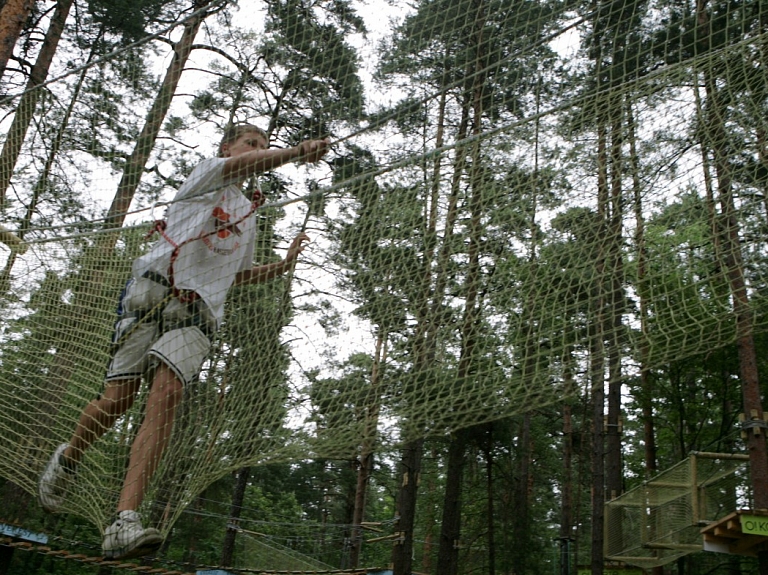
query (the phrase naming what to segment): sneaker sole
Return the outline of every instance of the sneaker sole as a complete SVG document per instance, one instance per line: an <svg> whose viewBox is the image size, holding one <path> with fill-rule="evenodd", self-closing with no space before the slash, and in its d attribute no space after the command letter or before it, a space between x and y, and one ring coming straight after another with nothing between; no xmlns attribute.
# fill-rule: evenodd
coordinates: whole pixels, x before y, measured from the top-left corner
<svg viewBox="0 0 768 575"><path fill-rule="evenodd" d="M113 560L139 557L151 554L159 549L163 542L162 537L158 534L148 534L131 544L123 547L111 550L104 550L104 558Z"/></svg>

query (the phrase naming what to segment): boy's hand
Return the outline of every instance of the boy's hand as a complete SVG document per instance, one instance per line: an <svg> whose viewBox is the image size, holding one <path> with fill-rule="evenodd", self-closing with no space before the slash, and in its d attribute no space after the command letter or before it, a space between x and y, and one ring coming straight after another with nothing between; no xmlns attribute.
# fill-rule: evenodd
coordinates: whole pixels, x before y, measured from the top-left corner
<svg viewBox="0 0 768 575"><path fill-rule="evenodd" d="M300 152L299 161L310 163L314 163L318 161L328 152L330 144L330 140L328 138L320 140L306 140L302 142L297 146Z"/></svg>
<svg viewBox="0 0 768 575"><path fill-rule="evenodd" d="M294 239L289 247L285 260L291 263L295 262L299 255L305 248L304 243L310 241L309 236L305 233L301 231Z"/></svg>

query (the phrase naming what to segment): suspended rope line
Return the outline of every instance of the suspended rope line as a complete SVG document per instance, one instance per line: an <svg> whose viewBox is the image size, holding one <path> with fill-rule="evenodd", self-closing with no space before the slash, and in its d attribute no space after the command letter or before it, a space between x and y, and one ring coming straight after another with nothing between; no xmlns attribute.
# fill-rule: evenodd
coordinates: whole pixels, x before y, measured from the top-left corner
<svg viewBox="0 0 768 575"><path fill-rule="evenodd" d="M329 186L320 187L313 191L283 200L264 202L263 209L278 208L303 202L308 202L316 198L330 195L370 179L376 178L402 168L418 164L456 149L469 146L476 142L480 142L501 134L582 105L592 101L598 96L629 90L631 85L651 81L669 74L670 70L676 68L684 69L690 65L690 61L682 61L673 65L657 68L645 75L636 77L621 85L604 90L595 89L558 105L528 116L503 123L491 128L419 154L412 154L386 166L339 181ZM120 230L142 229L148 227L152 222L144 222L116 228L100 229L63 236L47 238L29 239L25 238L24 243L29 245L50 243L114 233ZM151 206L125 212L124 216L133 216L162 207L173 205L174 200L154 202ZM759 33L754 37L745 38L735 43L736 47L746 47L757 41L765 41L768 37L768 31ZM51 226L26 228L26 234L42 230L50 230L65 229L84 224L80 222ZM713 61L719 59L728 50L733 50L733 45L726 48L716 49L706 55L707 59ZM368 129L364 129L334 140L331 145L339 144L363 133ZM419 101L419 106L437 97L438 93L426 97ZM107 217L90 219L91 224L102 223L106 221ZM11 234L18 234L19 230L4 230ZM592 14L583 18L579 22L587 21Z"/></svg>
<svg viewBox="0 0 768 575"><path fill-rule="evenodd" d="M572 108L593 100L599 94L608 94L616 90L628 90L632 84L650 80L669 73L670 68L687 66L689 61L682 61L674 65L656 68L646 75L634 78L606 91L589 92L556 106L526 117L505 123L476 135L472 135L420 154L412 154L405 158L382 168L359 175L293 198L265 203L265 208L278 208L328 195L371 178L375 178L407 166L417 164L455 149L469 145ZM63 76L52 79L48 82L54 82L74 73L84 70L103 61L107 61L123 51L160 37L175 27L207 10L203 8L193 13L183 21L170 26L164 30L107 55L102 58L75 69ZM53 238L25 239L26 244L42 244L116 232L114 227ZM396 111L382 117L381 121L352 132L333 141L331 145L336 145L373 130L398 117L403 111ZM560 35L590 20L599 10L594 10L585 16L539 40L535 45L544 45ZM421 106L462 84L459 80L441 89L414 102L412 106ZM174 200L153 203L147 207L125 212L125 217L136 215L173 204ZM26 228L25 233L32 233L38 230L66 229L84 222L43 227ZM719 58L727 48L723 47L705 55L711 60ZM755 41L755 37L748 37L736 42L736 46L749 45ZM119 229L141 229L149 223L132 224ZM90 219L91 224L106 222L107 217ZM494 67L489 65L474 74L485 74ZM759 40L768 36L768 32L760 32L755 36ZM232 0L218 0L222 6ZM525 53L521 50L518 57ZM15 232L5 230L11 234Z"/></svg>
<svg viewBox="0 0 768 575"><path fill-rule="evenodd" d="M439 90L409 103L409 109L417 109L453 89L463 86L476 77L481 77L497 67L497 64L489 64L472 72L458 80L443 87ZM540 39L519 49L511 54L508 59L513 61L538 47L545 45L569 31L590 20L599 10L593 10L586 15ZM396 119L406 112L402 110L393 111L383 115L375 122L340 138L333 142L337 144L344 142L352 138L377 129L389 122ZM500 75L501 79L513 73L511 70Z"/></svg>

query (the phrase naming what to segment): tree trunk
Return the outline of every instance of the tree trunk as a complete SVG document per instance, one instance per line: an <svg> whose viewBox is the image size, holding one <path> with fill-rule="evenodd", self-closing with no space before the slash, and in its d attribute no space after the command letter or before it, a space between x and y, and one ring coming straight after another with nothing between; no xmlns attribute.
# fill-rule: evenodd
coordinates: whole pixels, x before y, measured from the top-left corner
<svg viewBox="0 0 768 575"><path fill-rule="evenodd" d="M611 171L611 194L607 219L608 248L607 282L609 291L607 316L608 362L609 376L608 387L606 443L606 479L607 499L613 499L621 495L623 482L621 450L621 390L623 382L622 377L622 318L624 311L624 276L622 253L622 164L623 126L620 102L615 102L616 98L612 98L611 147L610 161Z"/></svg>
<svg viewBox="0 0 768 575"><path fill-rule="evenodd" d="M6 0L0 9L0 79L4 74L24 24L31 12L35 4L35 0Z"/></svg>
<svg viewBox="0 0 768 575"><path fill-rule="evenodd" d="M381 376L381 367L386 358L386 351L387 333L380 329L377 338L374 360L371 371L371 405L367 406L366 421L366 433L362 440L363 442L358 470L352 521L352 528L349 567L353 569L358 568L362 545L362 534L361 525L364 519L366 499L368 485L373 468L374 456L373 450L379 418L380 399L378 390Z"/></svg>
<svg viewBox="0 0 768 575"><path fill-rule="evenodd" d="M421 566L423 572L428 573L432 573L432 557L434 541L434 532L437 521L437 511L434 505L429 505L425 513L425 530ZM437 500L437 487L434 474L429 474L427 481L428 500ZM436 460L438 456L437 448L433 447L430 454L432 459Z"/></svg>
<svg viewBox="0 0 768 575"><path fill-rule="evenodd" d="M487 516L487 522L488 572L489 575L495 575L496 571L495 552L495 510L494 501L495 503L493 476L493 426L489 426L486 438L487 441L485 453L486 459L486 470Z"/></svg>
<svg viewBox="0 0 768 575"><path fill-rule="evenodd" d="M529 486L531 479L532 445L531 432L532 414L528 412L523 415L519 433L518 448L519 466L518 464L516 488L514 493L515 513L513 520L513 536L518 545L512 559L513 572L520 573L528 571L531 565L530 556L526 549L530 538L530 505Z"/></svg>
<svg viewBox="0 0 768 575"><path fill-rule="evenodd" d="M630 151L630 160L632 176L633 204L636 227L634 236L637 261L637 276L636 280L639 303L641 338L639 347L640 361L640 370L641 404L643 424L644 455L646 478L649 478L657 472L657 459L652 399L654 395L653 384L649 367L648 312L647 253L645 242L645 221L643 213L642 186L640 179L640 166L636 143L636 129L631 101L627 103L627 127Z"/></svg>
<svg viewBox="0 0 768 575"><path fill-rule="evenodd" d="M468 430L458 430L452 437L449 446L443 507L442 524L439 543L437 566L437 573L445 575L456 575L458 571L459 548L461 529L461 509L464 461L468 437Z"/></svg>
<svg viewBox="0 0 768 575"><path fill-rule="evenodd" d="M757 509L768 509L768 452L764 424L764 416L759 385L755 345L753 336L754 320L745 279L743 260L740 244L740 230L733 192L730 159L727 147L725 104L721 101L721 89L718 84L723 75L710 68L704 71L704 82L707 99L706 110L707 114L703 124L707 141L713 153L720 213L718 230L722 230L722 263L730 288L735 319L744 413L746 419L747 443L750 459L750 471L754 503ZM706 47L709 42L709 19L706 0L697 0L697 21L699 37ZM768 550L758 553L760 575L768 575Z"/></svg>
<svg viewBox="0 0 768 575"><path fill-rule="evenodd" d="M413 340L414 370L417 374L430 368L434 361L435 353L435 344L444 294L448 284L448 275L450 258L452 254L452 244L453 230L458 217L458 203L461 189L460 184L465 164L465 155L459 148L454 165L446 214L443 242L436 257L434 289L430 290L433 263L431 257L424 260L421 294L421 302L415 306L418 319ZM423 440L413 440L404 447L400 466L403 479L397 500L398 512L397 530L401 534L392 550L393 575L411 575L411 555L413 548L413 528L415 517L416 493L417 486L412 484L411 478L417 478L420 472L423 444ZM471 101L466 92L462 105L462 114L456 138L459 142L467 136ZM425 256L434 254L428 238L425 247ZM436 202L431 204L436 210Z"/></svg>
<svg viewBox="0 0 768 575"><path fill-rule="evenodd" d="M714 155L714 165L717 176L717 189L720 208L720 225L715 228L721 231L723 269L727 275L733 301L733 308L736 321L740 371L745 413L748 421L763 421L755 348L753 336L754 320L745 279L743 260L740 245L738 217L733 192L730 161L726 147L725 114L717 85L718 76L709 69L705 74L705 85L707 96L707 116L705 124L708 140ZM748 437L748 443L755 504L759 509L768 509L768 458L766 448L765 436L760 427L751 427ZM704 0L699 0L699 25L704 24L707 18Z"/></svg>
<svg viewBox="0 0 768 575"><path fill-rule="evenodd" d="M570 545L573 538L573 469L572 465L573 455L573 432L572 411L569 397L575 392L575 384L573 374L574 359L572 345L568 344L565 349L563 361L564 365L564 372L563 376L566 401L563 406L563 469L561 493L562 491L560 538L561 551L560 568L561 575L571 575L571 562Z"/></svg>
<svg viewBox="0 0 768 575"><path fill-rule="evenodd" d="M222 546L221 565L225 567L231 567L233 562L235 542L237 533L237 525L241 516L243 502L251 471L249 467L245 467L238 470L235 485L233 491L232 500L228 522L224 539Z"/></svg>
<svg viewBox="0 0 768 575"><path fill-rule="evenodd" d="M606 137L606 129L602 119L598 119L598 212L596 238L595 280L592 289L592 308L590 312L590 377L592 413L592 497L591 532L591 575L602 575L604 568L603 556L604 534L605 472L605 449L604 418L605 412L604 359L605 298L604 294L605 258L605 226L608 198Z"/></svg>
<svg viewBox="0 0 768 575"><path fill-rule="evenodd" d="M639 314L641 337L639 346L640 366L640 383L641 395L640 399L643 427L645 478L649 479L657 473L658 468L653 406L654 388L649 362L648 322L649 314L648 310L649 288L647 280L647 251L645 243L645 222L643 211L639 157L636 145L636 129L631 101L627 105L627 127L630 150L630 159L632 175L633 199L636 226L635 233L635 247L637 255L637 275L636 282L639 301ZM663 565L652 568L653 575L664 575ZM655 526L652 526L651 538L655 537Z"/></svg>
<svg viewBox="0 0 768 575"><path fill-rule="evenodd" d="M38 205L48 187L52 168L61 147L64 135L84 82L88 70L83 70L74 88L72 96L67 106L64 116L48 151L43 169L40 174L33 189L31 198L17 234L19 238L23 239L30 227L32 219L37 210ZM12 251L9 255L5 265L0 275L0 293L6 293L10 288L12 269L18 255L17 251ZM94 58L97 43L95 42L87 61L90 62ZM103 32L103 28L98 35L100 39Z"/></svg>
<svg viewBox="0 0 768 575"><path fill-rule="evenodd" d="M592 488L591 539L592 543L591 556L591 575L603 575L604 518L605 486L604 457L604 402L605 398L604 385L604 370L603 345L600 326L593 326L593 333L591 337L590 364L590 373L592 413Z"/></svg>
<svg viewBox="0 0 768 575"><path fill-rule="evenodd" d="M121 226L132 201L146 164L170 105L199 28L208 13L199 9L209 4L210 0L204 0L198 7L197 14L185 23L183 35L174 46L174 56L167 70L161 87L148 113L143 127L132 153L128 159L107 215L104 228L116 228Z"/></svg>
<svg viewBox="0 0 768 575"><path fill-rule="evenodd" d="M469 200L469 228L468 263L465 282L465 299L461 330L461 350L456 376L460 381L469 376L472 367L482 304L480 292L480 256L482 240L482 162L479 137L473 144L470 174L471 196ZM449 460L446 472L446 486L437 570L440 574L457 575L459 568L459 543L461 532L461 498L462 478L464 471L466 445L469 438L479 427L474 426L454 433L449 449ZM475 61L471 64L473 73L472 96L473 123L472 134L478 137L482 131L485 53L482 48L485 17L483 0L475 0L476 10L472 40L476 49Z"/></svg>
<svg viewBox="0 0 768 575"><path fill-rule="evenodd" d="M411 575L412 571L413 539L417 492L422 460L424 443L423 439L417 439L406 443L400 464L401 476L401 483L397 505L397 517L395 529L399 536L396 540L392 553L393 575Z"/></svg>
<svg viewBox="0 0 768 575"><path fill-rule="evenodd" d="M74 0L58 0L57 4L39 54L32 68L31 73L11 124L0 157L0 209L5 203L5 197L28 129L38 101L42 92L41 84L46 80L51 63L62 35L65 23Z"/></svg>

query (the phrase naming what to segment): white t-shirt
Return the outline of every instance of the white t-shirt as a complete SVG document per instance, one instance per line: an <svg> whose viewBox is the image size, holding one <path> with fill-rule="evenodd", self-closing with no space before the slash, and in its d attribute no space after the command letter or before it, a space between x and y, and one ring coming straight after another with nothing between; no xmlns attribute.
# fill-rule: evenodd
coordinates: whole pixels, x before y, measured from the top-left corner
<svg viewBox="0 0 768 575"><path fill-rule="evenodd" d="M179 251L173 263L173 284L178 289L195 291L201 296L209 308L218 326L223 318L226 295L239 271L250 269L252 265L256 228L256 218L252 216L252 203L243 195L240 188L222 177L222 169L228 158L211 158L198 164L179 190L167 213L165 236L157 241L148 253L136 259L133 265L133 275L138 278L148 271L158 273L168 280L172 252L180 245Z"/></svg>

